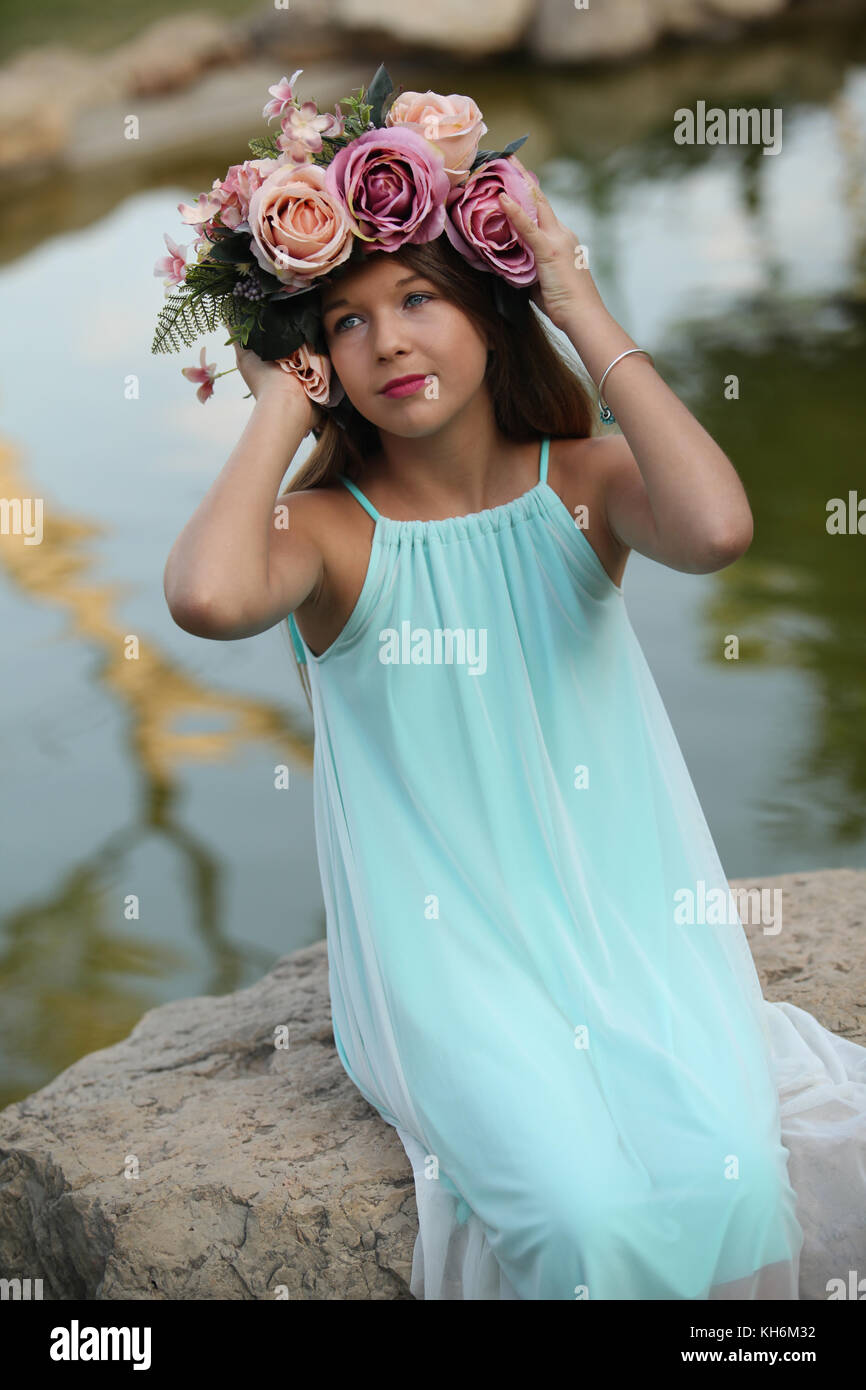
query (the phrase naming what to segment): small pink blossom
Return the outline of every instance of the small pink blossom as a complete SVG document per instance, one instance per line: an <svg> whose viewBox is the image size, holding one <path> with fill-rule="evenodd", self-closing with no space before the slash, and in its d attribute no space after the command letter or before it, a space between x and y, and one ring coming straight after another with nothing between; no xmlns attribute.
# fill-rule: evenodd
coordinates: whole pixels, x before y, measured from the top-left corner
<svg viewBox="0 0 866 1390"><path fill-rule="evenodd" d="M203 223L214 217L220 210L220 203L212 198L212 193L199 193L196 205L189 205L181 202L177 206L184 222L192 225ZM220 181L215 180L215 185Z"/></svg>
<svg viewBox="0 0 866 1390"><path fill-rule="evenodd" d="M284 75L279 83L267 89L273 99L264 106L262 114L265 119L269 120L276 115L282 115L284 109L293 102L293 85L304 70L300 69L295 72L290 80Z"/></svg>
<svg viewBox="0 0 866 1390"><path fill-rule="evenodd" d="M211 247L215 244L217 239L215 232L217 224L208 221L199 231L193 241L193 246L199 262L204 259Z"/></svg>
<svg viewBox="0 0 866 1390"><path fill-rule="evenodd" d="M248 160L230 167L224 179L215 181L211 199L219 203L220 222L224 226L234 229L247 221L251 197L270 173L284 162L276 158Z"/></svg>
<svg viewBox="0 0 866 1390"><path fill-rule="evenodd" d="M178 246L167 234L163 234L166 245L170 254L155 263L153 274L166 276L164 283L167 289L184 281L186 273L185 247Z"/></svg>
<svg viewBox="0 0 866 1390"><path fill-rule="evenodd" d="M343 134L343 117L338 113L319 113L315 102L309 101L296 108L291 108L281 121L281 133L277 138L277 146L292 159L302 163L312 154L322 150L322 136L329 138Z"/></svg>
<svg viewBox="0 0 866 1390"><path fill-rule="evenodd" d="M200 359L201 365L197 367L187 367L182 369L182 375L188 380L194 383L200 383L196 394L199 401L204 404L213 394L217 363L208 364L205 360L206 350L202 345Z"/></svg>

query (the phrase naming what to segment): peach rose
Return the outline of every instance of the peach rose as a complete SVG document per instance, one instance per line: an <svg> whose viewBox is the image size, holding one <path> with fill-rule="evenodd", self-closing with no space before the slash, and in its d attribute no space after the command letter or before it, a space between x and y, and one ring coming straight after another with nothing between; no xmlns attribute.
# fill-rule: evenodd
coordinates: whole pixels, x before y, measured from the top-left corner
<svg viewBox="0 0 866 1390"><path fill-rule="evenodd" d="M342 203L325 188L326 168L310 163L297 165L289 163L272 171L250 197L248 216L252 251L261 267L289 287L309 288L310 278L324 274L348 258L352 250L353 230Z"/></svg>
<svg viewBox="0 0 866 1390"><path fill-rule="evenodd" d="M277 364L284 370L296 376L303 386L306 393L316 404L332 407L339 403L345 392L335 376L332 383L332 367L329 357L317 354L305 343L287 358L277 359Z"/></svg>
<svg viewBox="0 0 866 1390"><path fill-rule="evenodd" d="M476 104L470 97L456 94L445 96L429 91L425 93L405 92L395 98L385 117L385 126L406 125L416 129L442 152L451 187L455 187L467 176L478 149L480 138L488 129Z"/></svg>

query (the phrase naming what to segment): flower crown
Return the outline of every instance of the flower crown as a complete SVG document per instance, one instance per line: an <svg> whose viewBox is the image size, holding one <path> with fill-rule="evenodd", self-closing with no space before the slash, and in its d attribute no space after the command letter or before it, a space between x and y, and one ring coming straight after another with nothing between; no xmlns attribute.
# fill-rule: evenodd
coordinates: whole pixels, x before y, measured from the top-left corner
<svg viewBox="0 0 866 1390"><path fill-rule="evenodd" d="M292 90L302 70L270 87L263 118L280 117L280 132L248 141L253 158L232 167L191 205L177 204L184 223L197 228L195 262L186 263L185 250L164 234L169 255L156 262L153 274L164 277L166 300L159 313L152 352L176 351L223 323L230 331L230 338L296 375L313 401L332 409L344 405L344 393L330 365L316 296L309 293L322 277L337 278L374 251L394 251L404 244L429 242L443 234L472 267L492 273L495 304L502 315L519 323L518 304L538 278L533 253L519 237L501 207L498 194L505 190L538 222L531 186L510 158L529 136L524 135L497 152L477 148L487 127L475 102L468 95L397 92L383 64L368 87L338 102L332 112L320 113L312 100L299 103ZM198 399L204 403L213 392L217 364L207 364L202 346L200 368L183 368L183 375L199 384Z"/></svg>

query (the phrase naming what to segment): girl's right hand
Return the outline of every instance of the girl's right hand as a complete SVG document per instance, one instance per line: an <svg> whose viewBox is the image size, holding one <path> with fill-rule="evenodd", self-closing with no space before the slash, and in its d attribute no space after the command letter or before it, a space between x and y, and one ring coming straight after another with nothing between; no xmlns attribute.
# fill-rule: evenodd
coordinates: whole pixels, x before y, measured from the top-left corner
<svg viewBox="0 0 866 1390"><path fill-rule="evenodd" d="M290 372L285 371L274 362L264 360L251 349L245 349L235 340L234 345L238 370L256 400L260 400L264 393L280 392L296 402L300 409L306 407L307 432L321 429L327 418L326 412L309 397L297 377Z"/></svg>

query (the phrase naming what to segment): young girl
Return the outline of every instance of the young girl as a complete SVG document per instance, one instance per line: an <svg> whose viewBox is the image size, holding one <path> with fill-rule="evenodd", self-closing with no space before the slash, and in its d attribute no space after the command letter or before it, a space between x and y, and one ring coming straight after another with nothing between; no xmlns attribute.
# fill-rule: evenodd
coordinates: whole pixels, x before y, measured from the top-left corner
<svg viewBox="0 0 866 1390"><path fill-rule="evenodd" d="M751 511L734 467L606 309L572 234L538 193L538 226L513 202L503 205L536 257L535 306L569 337L623 431L593 439L590 397L528 303L521 323L502 318L494 304L491 275L471 267L444 238L380 252L318 290L330 360L353 410L343 429L276 365L238 348L238 366L257 402L238 446L170 553L165 590L173 618L188 632L225 641L250 636L288 619L314 713L316 835L324 900L335 1045L350 1079L400 1136L414 1169L419 1219L411 1291L421 1298L618 1299L797 1299L802 1231L782 1137L773 1054L794 1053L796 1009L764 1002L747 941L683 757L625 609L621 584L630 549L688 574L716 571L742 555L752 539ZM304 435L315 427L318 444L285 493L275 495Z"/></svg>

